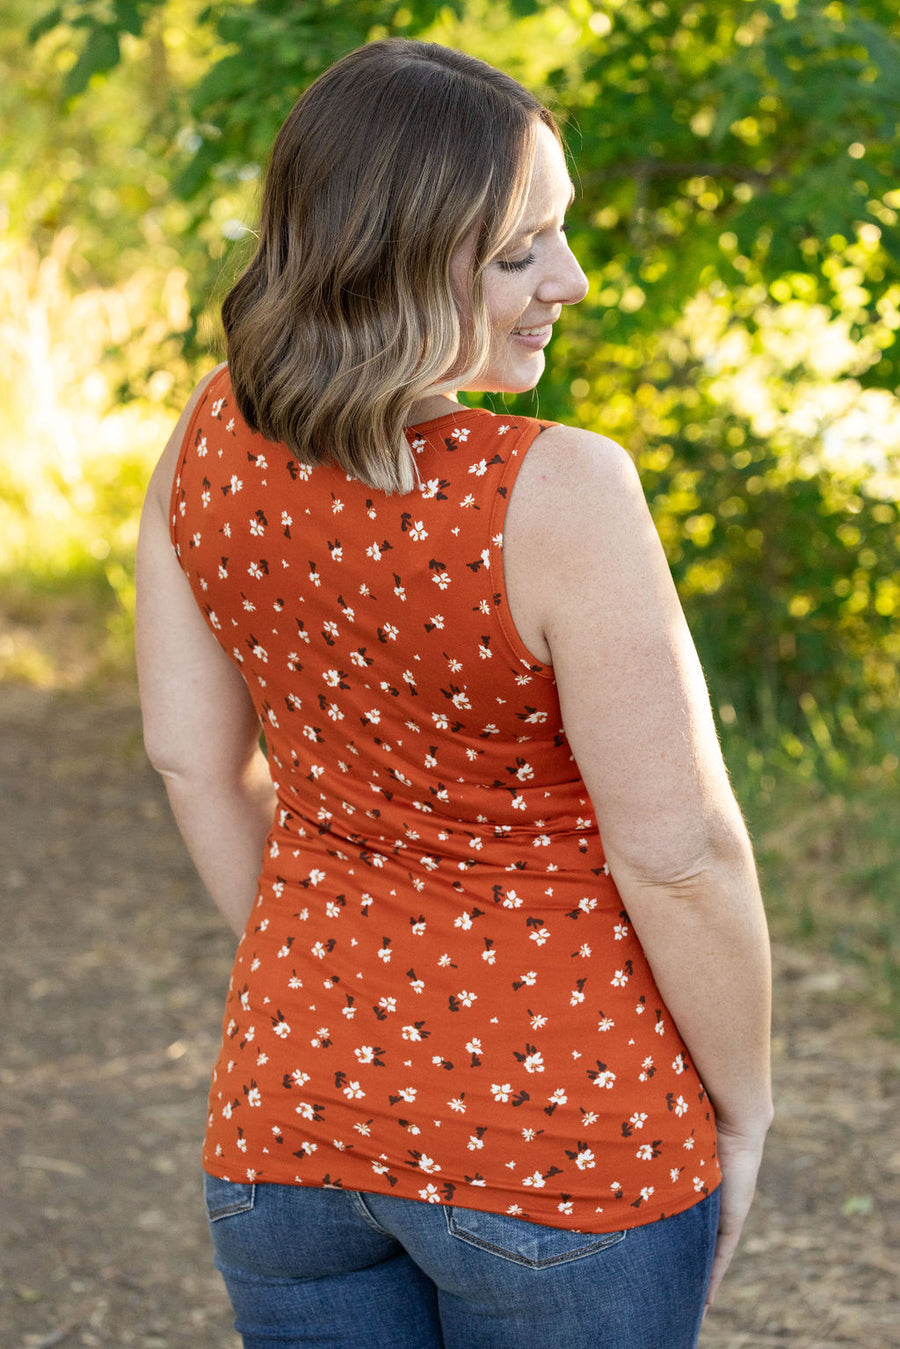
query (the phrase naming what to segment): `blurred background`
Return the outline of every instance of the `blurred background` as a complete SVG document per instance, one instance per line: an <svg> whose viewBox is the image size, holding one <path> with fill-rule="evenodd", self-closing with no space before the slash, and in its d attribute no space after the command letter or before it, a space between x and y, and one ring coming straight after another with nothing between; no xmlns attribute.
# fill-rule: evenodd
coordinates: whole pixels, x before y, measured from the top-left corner
<svg viewBox="0 0 900 1349"><path fill-rule="evenodd" d="M569 238L592 283L587 301L563 317L539 391L508 406L604 432L634 454L703 660L732 775L756 840L776 941L805 979L814 966L879 1036L895 1036L900 999L897 912L900 721L900 24L896 0L241 0L2 0L0 10L0 678L9 790L22 766L15 730L27 725L34 770L51 772L54 750L39 747L50 709L79 708L82 728L105 705L125 720L116 752L140 778L132 670L133 556L140 505L152 467L193 384L221 355L217 305L252 251L262 167L276 130L303 87L348 49L382 35L432 38L485 58L514 74L552 106L563 123L578 188ZM850 1187L836 1202L847 1223L868 1218L874 1200ZM149 781L144 786L147 827L168 830ZM200 1336L132 1342L226 1344ZM883 1333L833 1343L898 1343ZM784 1343L783 1339L721 1339L720 1344ZM187 869L172 884L191 887Z"/></svg>
<svg viewBox="0 0 900 1349"><path fill-rule="evenodd" d="M494 61L530 85L561 114L580 191L571 215L572 243L592 281L587 301L564 317L539 392L520 407L616 437L635 457L700 649L739 793L754 823L811 813L814 833L835 829L838 864L809 891L793 851L791 920L879 967L879 998L900 994L888 838L896 842L900 685L900 400L900 18L893 0L702 0L453 0L66 0L60 5L3 0L0 58L2 242L0 246L0 673L5 678L65 687L129 668L136 522L149 471L192 384L221 354L216 314L223 294L252 249L261 171L275 131L304 85L349 48L381 35L428 36Z"/></svg>

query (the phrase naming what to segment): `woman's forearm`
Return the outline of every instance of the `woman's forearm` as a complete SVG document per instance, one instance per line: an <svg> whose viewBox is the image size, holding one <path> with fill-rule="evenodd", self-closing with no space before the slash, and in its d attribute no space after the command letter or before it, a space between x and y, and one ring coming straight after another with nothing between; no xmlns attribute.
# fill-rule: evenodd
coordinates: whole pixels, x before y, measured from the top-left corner
<svg viewBox="0 0 900 1349"><path fill-rule="evenodd" d="M230 782L213 778L200 780L198 776L162 771L169 800L177 825L205 887L228 923L238 936L242 934L254 902L266 836L273 819L275 795L263 755L255 754L241 778Z"/></svg>
<svg viewBox="0 0 900 1349"><path fill-rule="evenodd" d="M710 862L692 875L667 884L615 878L662 995L714 1105L720 1125L736 1133L763 1136L772 1114L769 1048L771 1004L771 975L767 928L749 845L738 842L729 858Z"/></svg>

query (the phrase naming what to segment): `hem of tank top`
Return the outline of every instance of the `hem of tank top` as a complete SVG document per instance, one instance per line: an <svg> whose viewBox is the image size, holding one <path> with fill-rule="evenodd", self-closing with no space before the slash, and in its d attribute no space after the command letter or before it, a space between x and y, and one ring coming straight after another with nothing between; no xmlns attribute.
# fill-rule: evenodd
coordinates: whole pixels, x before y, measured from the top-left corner
<svg viewBox="0 0 900 1349"><path fill-rule="evenodd" d="M208 403L213 387L219 383L222 378L229 375L228 362L222 362L204 377L207 381L202 393L196 403L181 441L176 461L169 493L169 516L168 521L170 542L177 555L180 555L176 532L178 512L176 496L185 459L198 419Z"/></svg>
<svg viewBox="0 0 900 1349"><path fill-rule="evenodd" d="M511 654L532 674L551 682L555 680L555 672L551 663L543 661L532 652L523 639L514 620L508 594L501 545L500 549L501 602L496 611L498 624ZM512 486L528 450L542 432L559 424L530 417L523 420L539 427L525 445L525 453L519 458L518 452L522 434L518 437L512 454L501 475L501 483L509 489L504 496L497 495L491 513L491 535L502 537Z"/></svg>

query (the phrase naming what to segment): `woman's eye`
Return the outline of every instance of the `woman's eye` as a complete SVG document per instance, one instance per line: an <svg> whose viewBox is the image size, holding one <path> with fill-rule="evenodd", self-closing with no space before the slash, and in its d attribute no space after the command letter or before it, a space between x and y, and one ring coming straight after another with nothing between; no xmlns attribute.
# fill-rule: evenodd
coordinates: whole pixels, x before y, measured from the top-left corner
<svg viewBox="0 0 900 1349"><path fill-rule="evenodd" d="M531 251L525 258L518 260L498 260L498 266L503 270L509 272L519 272L524 270L534 262L535 256Z"/></svg>

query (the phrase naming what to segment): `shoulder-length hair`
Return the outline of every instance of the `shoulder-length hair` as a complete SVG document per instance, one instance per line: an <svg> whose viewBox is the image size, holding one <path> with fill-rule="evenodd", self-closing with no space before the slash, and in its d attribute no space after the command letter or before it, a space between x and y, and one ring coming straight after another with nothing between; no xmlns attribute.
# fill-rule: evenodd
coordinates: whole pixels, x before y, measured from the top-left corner
<svg viewBox="0 0 900 1349"><path fill-rule="evenodd" d="M508 243L523 208L538 121L560 136L552 114L515 80L477 59L433 43L389 38L353 51L316 80L296 103L275 140L263 194L258 251L227 296L222 309L232 386L239 409L251 428L286 446L303 462L335 462L349 474L385 491L410 491L416 482L411 453L403 432L413 404L426 393L465 388L487 358L490 333L482 293L483 266ZM450 262L461 244L474 241L468 297L454 297Z"/></svg>

